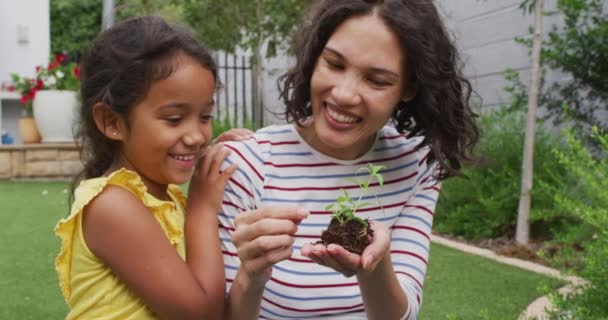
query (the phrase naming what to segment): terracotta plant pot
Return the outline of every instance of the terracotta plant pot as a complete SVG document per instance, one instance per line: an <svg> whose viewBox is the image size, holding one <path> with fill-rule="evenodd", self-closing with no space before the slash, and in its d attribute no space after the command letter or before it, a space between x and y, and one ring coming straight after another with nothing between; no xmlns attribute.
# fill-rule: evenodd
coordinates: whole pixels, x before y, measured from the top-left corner
<svg viewBox="0 0 608 320"><path fill-rule="evenodd" d="M23 143L28 144L40 143L41 137L33 117L21 117L18 121L19 132Z"/></svg>

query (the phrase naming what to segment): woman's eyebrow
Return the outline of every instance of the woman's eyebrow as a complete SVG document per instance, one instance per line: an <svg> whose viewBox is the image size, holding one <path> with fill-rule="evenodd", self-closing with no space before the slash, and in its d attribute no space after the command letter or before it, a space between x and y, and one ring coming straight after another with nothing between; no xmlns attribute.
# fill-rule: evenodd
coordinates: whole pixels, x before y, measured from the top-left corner
<svg viewBox="0 0 608 320"><path fill-rule="evenodd" d="M397 72L391 71L391 70L379 67L372 67L367 69L373 73L379 74L383 74L392 78L396 78L393 80L397 80L401 77L400 76ZM345 59L343 55L338 51L328 46L324 47L324 51L329 52L329 53L337 56L337 57L341 59Z"/></svg>

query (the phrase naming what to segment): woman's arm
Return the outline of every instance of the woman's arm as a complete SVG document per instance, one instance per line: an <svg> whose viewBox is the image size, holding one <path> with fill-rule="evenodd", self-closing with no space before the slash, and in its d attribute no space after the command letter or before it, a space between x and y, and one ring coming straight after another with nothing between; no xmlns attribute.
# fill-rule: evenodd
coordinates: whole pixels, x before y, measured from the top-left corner
<svg viewBox="0 0 608 320"><path fill-rule="evenodd" d="M307 211L294 207L268 207L262 209L241 213L235 220L235 230L232 236L232 241L237 248L237 252L241 265L233 282L228 297L226 309L226 319L237 320L258 319L263 290L266 283L271 277L272 265L290 257L293 251L292 247L294 240L293 236L297 230L297 224L308 215Z"/></svg>
<svg viewBox="0 0 608 320"><path fill-rule="evenodd" d="M307 244L302 249L302 255L306 256L318 263L332 268L348 277L357 274L368 319L416 319L422 300L422 288L428 260L433 213L439 191L439 185L432 177L432 170L423 165L419 170L416 187L390 231L382 223L372 222L374 236L371 243L360 256L352 253L337 245Z"/></svg>
<svg viewBox="0 0 608 320"><path fill-rule="evenodd" d="M124 188L110 185L94 200L86 207L83 222L83 234L89 249L100 259L153 311L165 319L217 319L221 318L224 295L221 288L217 288L217 278L210 281L204 276L212 269L222 268L221 259L207 259L215 249L210 247L218 244L208 244L196 239L192 232L188 232L188 262L184 262L167 238L160 225L142 202ZM209 229L209 223L217 225L216 217L217 211L206 208L192 214L187 221L195 229L199 230ZM231 168L217 177L213 186L223 190L223 185L235 168ZM214 153L219 158L225 157L226 153ZM203 162L209 164L209 155ZM211 235L217 238L217 232Z"/></svg>

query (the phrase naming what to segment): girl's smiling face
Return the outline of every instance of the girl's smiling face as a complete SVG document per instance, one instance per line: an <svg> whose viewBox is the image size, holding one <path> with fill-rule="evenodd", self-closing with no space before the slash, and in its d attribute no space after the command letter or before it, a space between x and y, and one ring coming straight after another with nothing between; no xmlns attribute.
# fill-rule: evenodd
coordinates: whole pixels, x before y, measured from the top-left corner
<svg viewBox="0 0 608 320"><path fill-rule="evenodd" d="M320 152L339 159L354 159L366 153L374 142L376 132L387 123L400 99L405 98L404 69L405 59L398 39L377 15L370 15L351 17L337 27L329 39L317 61L311 80L311 97L313 125L298 129L306 141Z"/></svg>
<svg viewBox="0 0 608 320"><path fill-rule="evenodd" d="M153 82L143 100L133 107L121 138L122 145L118 165L139 173L152 195L165 198L167 183L180 184L187 182L191 175L193 168L201 153L212 138L212 112L214 105L215 80L212 73L195 60L183 54L178 54L175 58L176 68L171 75L164 79Z"/></svg>

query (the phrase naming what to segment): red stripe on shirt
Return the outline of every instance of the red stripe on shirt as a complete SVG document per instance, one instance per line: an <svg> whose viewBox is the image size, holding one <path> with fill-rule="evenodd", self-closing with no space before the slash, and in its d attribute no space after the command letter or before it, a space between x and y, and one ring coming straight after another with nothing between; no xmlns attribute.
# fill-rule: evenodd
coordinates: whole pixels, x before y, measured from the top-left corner
<svg viewBox="0 0 608 320"><path fill-rule="evenodd" d="M252 193L241 184L237 181L231 177L230 179L229 177L229 181L236 185L247 194L250 198L254 198L254 197L253 193Z"/></svg>
<svg viewBox="0 0 608 320"><path fill-rule="evenodd" d="M390 228L392 229L396 229L413 231L422 235L428 239L429 240L430 240L430 236L424 232L416 228L411 227L407 226L394 226Z"/></svg>
<svg viewBox="0 0 608 320"><path fill-rule="evenodd" d="M264 179L261 174L257 171L255 167L250 163L246 157L244 157L240 151L232 146L228 145L224 145L228 148L239 155L242 160L246 162L246 163L258 177L261 181L264 181Z"/></svg>
<svg viewBox="0 0 608 320"><path fill-rule="evenodd" d="M317 190L329 190L352 189L356 189L361 187L358 185L334 186L336 187L308 187L290 188L274 186L267 185L269 186L264 186L264 189L278 190L287 191L294 191ZM414 177L419 173L413 172L412 174L399 178L387 181L384 182L384 185L388 185L410 179ZM369 184L370 187L379 186L378 182Z"/></svg>
<svg viewBox="0 0 608 320"><path fill-rule="evenodd" d="M263 300L269 303L282 309L291 311L300 312L324 312L329 311L348 310L362 307L363 305L364 304L359 304L351 306L339 307L326 308L308 309L303 309L288 307L277 303L265 297L262 297Z"/></svg>
<svg viewBox="0 0 608 320"><path fill-rule="evenodd" d="M408 273L400 271L395 271L396 274L402 274L414 280L419 287L420 288L422 289L423 287L421 283L414 277Z"/></svg>
<svg viewBox="0 0 608 320"><path fill-rule="evenodd" d="M419 161L418 166L420 166L427 160L430 155L431 152L430 151Z"/></svg>
<svg viewBox="0 0 608 320"><path fill-rule="evenodd" d="M427 188L423 188L423 190L434 190L438 192L440 192L440 189L437 187L425 187Z"/></svg>
<svg viewBox="0 0 608 320"><path fill-rule="evenodd" d="M315 167L332 166L339 165L333 162L319 163L312 163L306 164L298 163L294 163L276 164L272 162L264 162L264 165L272 166L278 168L301 167ZM371 160L364 161L355 163L355 165L371 163L384 162L394 160L408 155L412 153L416 152L416 150L411 150L395 156L390 157Z"/></svg>
<svg viewBox="0 0 608 320"><path fill-rule="evenodd" d="M420 209L428 213L432 216L434 216L434 212L427 208L423 206L413 205L405 205L404 208L413 208Z"/></svg>
<svg viewBox="0 0 608 320"><path fill-rule="evenodd" d="M242 208L239 206L231 202L227 201L223 201L222 204L224 205L233 207L237 209L242 212L245 211L247 211L243 208Z"/></svg>
<svg viewBox="0 0 608 320"><path fill-rule="evenodd" d="M270 280L281 285L296 288L305 288L309 289L322 288L348 287L353 286L358 286L358 282L350 283L329 284L307 285L303 285L290 283L279 280L273 277Z"/></svg>
<svg viewBox="0 0 608 320"><path fill-rule="evenodd" d="M414 253L408 251L396 250L391 250L390 253L393 254L403 254L407 255L412 256L420 260L426 264L428 264L427 260L425 259L421 256Z"/></svg>
<svg viewBox="0 0 608 320"><path fill-rule="evenodd" d="M300 144L300 142L298 141L279 141L261 140L257 140L254 136L253 139L257 144L261 144L280 145L293 145Z"/></svg>

